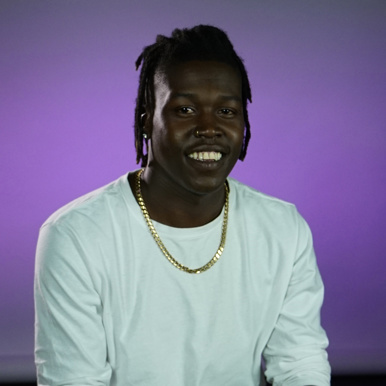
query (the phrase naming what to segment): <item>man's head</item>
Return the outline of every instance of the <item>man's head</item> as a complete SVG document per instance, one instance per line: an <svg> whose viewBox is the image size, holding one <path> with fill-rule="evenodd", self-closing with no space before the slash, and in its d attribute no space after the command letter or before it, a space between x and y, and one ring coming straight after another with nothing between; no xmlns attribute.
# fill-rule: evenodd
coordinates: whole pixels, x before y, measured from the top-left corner
<svg viewBox="0 0 386 386"><path fill-rule="evenodd" d="M250 136L250 126L248 118L247 104L251 99L251 90L246 70L241 59L236 53L226 34L221 30L215 27L203 25L199 25L190 29L175 29L170 38L162 35L158 35L155 44L146 47L136 61L137 70L142 63L135 113L135 143L137 155L137 163L141 162L141 166L146 166L147 156L143 150L144 140L147 146L147 139L143 139L144 114L151 115L155 107L154 84L154 76L157 71L164 71L173 64L194 61L208 61L224 63L234 68L240 75L242 90L242 98L245 129L243 143L239 158L241 161L245 157Z"/></svg>

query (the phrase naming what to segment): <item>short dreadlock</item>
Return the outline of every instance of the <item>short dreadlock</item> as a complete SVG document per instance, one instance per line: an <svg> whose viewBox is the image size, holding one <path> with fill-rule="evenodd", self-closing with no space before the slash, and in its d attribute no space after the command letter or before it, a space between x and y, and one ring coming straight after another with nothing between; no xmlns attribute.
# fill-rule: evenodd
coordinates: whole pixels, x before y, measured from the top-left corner
<svg viewBox="0 0 386 386"><path fill-rule="evenodd" d="M143 121L142 116L146 111L146 107L153 109L155 105L153 85L156 70L162 67L166 67L172 63L184 62L195 60L209 60L221 62L228 64L235 68L240 72L242 84L242 98L245 129L242 148L239 159L244 160L250 138L250 125L248 117L247 103L252 101L250 85L246 70L242 60L236 53L231 42L225 32L218 28L207 25L199 25L189 29L175 29L170 38L162 35L158 35L154 44L145 47L135 63L137 71L142 64L137 95L135 113L135 122L134 126L135 132L136 163L141 162L142 167L146 166L147 162L147 155L143 151L144 141L147 148L147 140L143 138Z"/></svg>

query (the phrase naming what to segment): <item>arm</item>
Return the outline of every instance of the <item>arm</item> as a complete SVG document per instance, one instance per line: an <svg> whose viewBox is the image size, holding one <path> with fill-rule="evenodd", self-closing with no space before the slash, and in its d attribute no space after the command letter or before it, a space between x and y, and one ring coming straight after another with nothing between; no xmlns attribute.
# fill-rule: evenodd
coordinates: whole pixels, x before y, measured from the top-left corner
<svg viewBox="0 0 386 386"><path fill-rule="evenodd" d="M330 367L328 363L326 349L328 342L326 335L320 324L320 310L323 300L324 290L322 281L316 263L316 259L313 249L311 232L303 219L297 214L298 219L297 244L296 253L291 277L281 311L269 340L263 353L267 365L266 376L269 382L276 386L282 385L289 386L302 386L306 385L325 386L330 385Z"/></svg>
<svg viewBox="0 0 386 386"><path fill-rule="evenodd" d="M85 253L82 242L72 230L46 224L41 230L37 249L35 273L35 357L37 369L38 384L54 386L65 385L109 385L111 370L107 360L106 340L101 316L102 306L100 298L94 288L90 275L83 258Z"/></svg>

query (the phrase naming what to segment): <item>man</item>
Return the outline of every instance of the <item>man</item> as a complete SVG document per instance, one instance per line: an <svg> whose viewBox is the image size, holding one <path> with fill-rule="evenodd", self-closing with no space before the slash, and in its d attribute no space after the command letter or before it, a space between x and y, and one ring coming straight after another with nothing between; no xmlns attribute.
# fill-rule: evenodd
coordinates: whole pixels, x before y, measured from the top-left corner
<svg viewBox="0 0 386 386"><path fill-rule="evenodd" d="M36 277L36 363L40 385L248 386L261 384L261 355L265 358L267 380L275 385L329 385L330 370L325 349L328 342L320 323L320 309L323 297L323 287L314 256L310 231L293 205L264 195L227 177L237 161L245 157L250 136L247 103L251 96L248 78L243 63L224 32L211 26L198 26L191 29L175 30L170 38L158 35L156 43L145 48L137 61L137 68L142 64L135 117L137 161L144 168L128 174L114 182L71 203L51 216L42 227L37 250Z"/></svg>

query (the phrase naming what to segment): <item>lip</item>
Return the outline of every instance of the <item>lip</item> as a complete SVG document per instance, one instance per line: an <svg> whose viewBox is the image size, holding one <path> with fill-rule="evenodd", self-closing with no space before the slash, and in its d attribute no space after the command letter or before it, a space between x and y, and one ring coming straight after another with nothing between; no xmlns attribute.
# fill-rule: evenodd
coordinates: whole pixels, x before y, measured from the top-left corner
<svg viewBox="0 0 386 386"><path fill-rule="evenodd" d="M189 163L190 167L192 167L198 171L212 171L216 170L216 171L222 168L224 164L223 162L223 158L222 158L218 161L210 160L206 160L202 161L193 159L194 158L186 157L188 165Z"/></svg>
<svg viewBox="0 0 386 386"><path fill-rule="evenodd" d="M185 155L188 156L193 153L195 152L199 153L200 152L217 152L221 153L223 157L228 154L228 150L221 146L215 145L210 145L206 144L208 145L202 145L191 147L185 152Z"/></svg>
<svg viewBox="0 0 386 386"><path fill-rule="evenodd" d="M196 146L191 148L185 153L187 162L189 165L198 171L212 171L221 169L224 165L224 158L226 157L227 151L222 147L217 145L215 146L206 145ZM191 154L195 152L215 152L221 153L222 157L216 161L211 159L207 160L199 160L189 157L190 153Z"/></svg>

